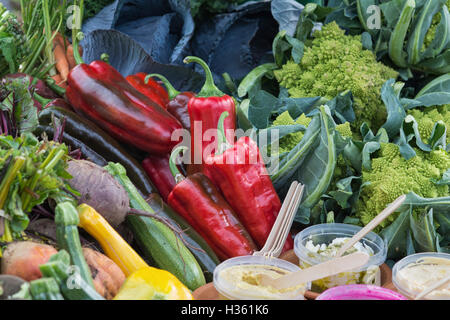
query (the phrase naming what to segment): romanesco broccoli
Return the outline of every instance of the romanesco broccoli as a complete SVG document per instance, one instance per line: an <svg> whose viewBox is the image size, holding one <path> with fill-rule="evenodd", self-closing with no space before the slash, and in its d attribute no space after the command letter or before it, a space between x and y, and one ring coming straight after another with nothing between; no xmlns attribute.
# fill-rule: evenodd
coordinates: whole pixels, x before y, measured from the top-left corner
<svg viewBox="0 0 450 320"><path fill-rule="evenodd" d="M377 156L372 161L372 169L368 171L363 170L362 178L364 183L370 183L362 188L356 211L356 216L360 218L363 224L367 224L369 222L399 196L411 192L413 192L422 197L428 198L445 197L450 195L449 185L436 185L433 180L440 180L445 172L450 166L450 154L444 150L436 150L428 153L420 150L416 150L416 156L407 160L401 155L398 146L391 143L381 144L381 149L377 152ZM393 221L395 217L391 216L381 223L381 227L385 227Z"/></svg>
<svg viewBox="0 0 450 320"><path fill-rule="evenodd" d="M432 42L434 38L436 33L437 27L441 20L441 12L438 12L433 18L430 27L427 32L424 39L424 43L422 49L423 52ZM449 8L450 10L450 0L447 0L446 5L448 10Z"/></svg>
<svg viewBox="0 0 450 320"><path fill-rule="evenodd" d="M276 118L271 126L293 125L298 124L302 125L306 127L310 124L311 118L306 117L304 113L295 121L290 115L288 111L285 111ZM304 132L300 131L298 132L292 133L280 139L279 144L279 153L281 154L286 152L290 152L302 139L304 135Z"/></svg>
<svg viewBox="0 0 450 320"><path fill-rule="evenodd" d="M435 124L437 121L442 120L445 124L447 128L447 139L446 144L450 144L450 105L442 105L444 106L430 107L424 108L423 110L416 108L412 109L407 112L409 115L413 116L418 123L418 126L421 139L425 142L427 142L431 135Z"/></svg>
<svg viewBox="0 0 450 320"><path fill-rule="evenodd" d="M290 61L283 65L281 69L275 71L275 76L282 86L287 88L291 97L306 97L319 96L329 99L346 90L351 90L355 103L354 108L356 119L352 126L358 129L363 122L367 122L373 130L377 130L386 120L387 113L380 96L381 87L385 81L391 78L397 78L399 73L377 61L373 52L363 49L361 36L348 36L335 22L331 22L315 33L311 45L306 47L300 64Z"/></svg>
<svg viewBox="0 0 450 320"><path fill-rule="evenodd" d="M352 129L351 131L351 126L350 122L345 122L344 124L340 124L336 126L336 131L340 133L342 137L347 138L352 138L353 134Z"/></svg>

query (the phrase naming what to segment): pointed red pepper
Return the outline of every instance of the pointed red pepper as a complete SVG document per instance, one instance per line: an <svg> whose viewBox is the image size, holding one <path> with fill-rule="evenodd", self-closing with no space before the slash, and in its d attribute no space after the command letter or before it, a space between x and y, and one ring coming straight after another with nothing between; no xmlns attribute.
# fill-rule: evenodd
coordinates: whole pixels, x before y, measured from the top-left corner
<svg viewBox="0 0 450 320"><path fill-rule="evenodd" d="M130 75L126 77L126 80L135 88L140 92L145 95L150 99L158 103L161 107L166 108L166 106L169 102L169 95L167 91L156 81L152 79L147 77L147 74L141 72L134 75Z"/></svg>
<svg viewBox="0 0 450 320"><path fill-rule="evenodd" d="M237 218L233 210L213 183L203 173L198 173L185 177L180 173L175 163L176 158L180 152L189 149L186 147L178 147L173 152L170 158L170 163L171 169L177 183L168 198L168 204L176 211L187 220L190 225L204 238L221 260L244 255L250 255L256 250L256 246L248 233Z"/></svg>
<svg viewBox="0 0 450 320"><path fill-rule="evenodd" d="M168 80L168 79L163 76L159 74L149 74L146 79L150 77L155 77L159 79L165 86L167 90L170 100L166 106L166 108L182 125L184 129L191 130L191 125L190 118L188 110L188 104L189 100L195 96L195 93L190 91L184 92L177 91Z"/></svg>
<svg viewBox="0 0 450 320"><path fill-rule="evenodd" d="M167 202L167 199L170 193L176 185L175 178L174 178L170 169L169 162L170 155L168 154L164 156L155 156L151 155L147 156L142 163L142 167L146 172L150 179L158 190L158 192L165 202Z"/></svg>
<svg viewBox="0 0 450 320"><path fill-rule="evenodd" d="M205 174L209 177L222 193L224 197L234 210L243 224L259 247L263 247L275 222L277 216L281 208L281 202L269 176L260 151L256 143L250 138L245 136L241 138L234 144L229 144L225 138L223 130L223 121L229 115L225 111L220 118L218 129L218 138L220 146L215 155L208 157L204 165ZM289 236L284 246L284 252L293 248L293 241L292 236Z"/></svg>
<svg viewBox="0 0 450 320"><path fill-rule="evenodd" d="M236 127L236 107L234 99L230 96L225 94L216 87L212 74L207 64L201 58L189 56L184 59L185 64L193 62L200 64L205 71L206 79L204 86L197 95L189 100L188 108L191 124L191 165L188 166L188 173L198 172L202 172L202 166L207 156L214 154L217 149L217 143L215 140L214 135L210 136L204 134L213 130L214 134L217 128L220 116L223 112L227 111L229 116L225 121L224 126L228 141L233 144Z"/></svg>
<svg viewBox="0 0 450 320"><path fill-rule="evenodd" d="M71 70L68 77L68 87L66 91L66 97L76 112L85 116L97 124L111 135L119 140L132 145L151 154L168 154L178 142L172 140L172 134L174 130L182 128L178 120L163 108L133 87L118 71L108 64L102 61L95 61L89 64L85 64L78 53L78 38L74 37L74 55L78 65Z"/></svg>

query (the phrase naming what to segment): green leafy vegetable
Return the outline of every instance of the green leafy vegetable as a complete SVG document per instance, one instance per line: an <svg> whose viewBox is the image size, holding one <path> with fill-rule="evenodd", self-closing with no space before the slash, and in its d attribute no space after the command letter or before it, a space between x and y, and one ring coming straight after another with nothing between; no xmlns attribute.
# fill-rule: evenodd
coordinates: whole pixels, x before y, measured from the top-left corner
<svg viewBox="0 0 450 320"><path fill-rule="evenodd" d="M14 14L7 10L5 6L0 2L0 78L9 73L15 73L17 72L22 61L29 53L29 47L28 49L27 39L17 18Z"/></svg>
<svg viewBox="0 0 450 320"><path fill-rule="evenodd" d="M68 152L67 146L45 140L40 141L30 133L25 133L16 138L0 135L0 209L3 213L0 219L2 241L8 242L21 237L29 222L28 214L36 206L41 204L49 198L56 199L72 191L65 180L72 177L65 171Z"/></svg>
<svg viewBox="0 0 450 320"><path fill-rule="evenodd" d="M23 133L32 132L38 125L38 110L34 104L33 95L34 93L29 85L30 81L28 77L22 77L24 78L8 79L1 82L3 86L0 90L0 96L6 97L0 103L0 116L1 120L0 129L0 134L4 134L8 135L17 136Z"/></svg>

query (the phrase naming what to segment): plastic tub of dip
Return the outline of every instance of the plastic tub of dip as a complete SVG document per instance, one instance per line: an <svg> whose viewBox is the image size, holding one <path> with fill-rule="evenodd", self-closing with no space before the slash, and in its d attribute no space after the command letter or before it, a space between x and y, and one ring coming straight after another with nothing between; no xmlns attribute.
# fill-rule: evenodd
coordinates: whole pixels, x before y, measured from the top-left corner
<svg viewBox="0 0 450 320"><path fill-rule="evenodd" d="M450 254L428 252L430 253L421 253L410 255L397 262L393 268L393 283L399 292L411 299L413 299L424 290L433 284L447 276L450 275ZM450 282L446 284L428 294L421 299L428 300L450 300Z"/></svg>
<svg viewBox="0 0 450 320"><path fill-rule="evenodd" d="M294 241L294 251L299 259L301 268L306 268L333 259L340 247L363 228L353 225L334 223L328 224L320 224L309 227L297 234ZM387 247L382 238L373 232L370 232L353 247L344 254L348 254L359 251L370 254L370 258L367 264L358 269L317 280L312 282L312 291L320 293L330 288L338 286L354 284L368 284L380 286L381 282L380 270L379 266L385 262L387 253Z"/></svg>
<svg viewBox="0 0 450 320"><path fill-rule="evenodd" d="M229 259L223 262L215 268L213 279L214 286L219 293L221 300L304 300L304 292L309 289L309 285L302 284L291 288L279 290L272 287L262 286L258 283L258 274L267 274L273 278L277 278L295 271L300 271L300 268L294 264L277 258L268 258L260 256L242 256Z"/></svg>
<svg viewBox="0 0 450 320"><path fill-rule="evenodd" d="M316 300L408 300L407 298L400 294L394 291L384 288L378 286L370 285L356 284L354 285L349 285L334 287L327 290L320 295Z"/></svg>

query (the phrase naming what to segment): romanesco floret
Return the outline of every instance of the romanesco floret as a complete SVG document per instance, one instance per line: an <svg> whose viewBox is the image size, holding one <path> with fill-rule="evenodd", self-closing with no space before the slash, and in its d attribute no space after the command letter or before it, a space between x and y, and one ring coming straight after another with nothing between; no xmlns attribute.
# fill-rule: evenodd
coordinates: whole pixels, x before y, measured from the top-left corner
<svg viewBox="0 0 450 320"><path fill-rule="evenodd" d="M441 20L441 12L439 12L433 17L432 22L425 36L423 45L422 50L423 51L428 47L429 47L433 40L436 34L437 27ZM447 0L446 5L448 10L449 8L450 10L450 0Z"/></svg>
<svg viewBox="0 0 450 320"><path fill-rule="evenodd" d="M336 131L338 131L344 139L345 138L352 138L353 134L352 129L351 131L351 126L350 122L345 122L344 124L340 124L336 126Z"/></svg>
<svg viewBox="0 0 450 320"><path fill-rule="evenodd" d="M308 127L312 119L307 117L304 113L295 121L290 115L288 111L285 111L276 118L271 126L278 126L299 124ZM298 132L292 133L280 139L279 144L279 153L281 154L285 152L290 152L302 139L304 135L303 130Z"/></svg>
<svg viewBox="0 0 450 320"><path fill-rule="evenodd" d="M344 157L342 153L338 155L335 169L332 182L331 182L329 190L336 190L336 183L342 179L349 176L349 168L350 164ZM336 125L336 130L344 139L353 138L353 133L351 130L351 125L348 121L343 124Z"/></svg>
<svg viewBox="0 0 450 320"><path fill-rule="evenodd" d="M446 144L450 144L450 105L441 105L443 106L429 107L422 109L417 108L411 109L406 113L414 117L418 124L419 133L422 140L427 143L432 133L434 127L437 121L443 121L447 128L447 137Z"/></svg>
<svg viewBox="0 0 450 320"><path fill-rule="evenodd" d="M377 61L375 55L369 50L362 49L361 36L347 36L344 31L335 22L331 22L314 33L314 38L310 46L306 47L300 64L290 61L283 65L281 69L275 71L276 78L282 86L287 88L291 97L308 97L319 96L329 99L346 90L351 90L355 102L354 109L357 121L352 126L358 129L364 121L375 131L385 122L387 113L380 96L381 88L384 82L391 78L397 78L399 73Z"/></svg>
<svg viewBox="0 0 450 320"><path fill-rule="evenodd" d="M295 120L292 118L288 111L286 111L281 114L273 121L272 126L278 126L293 125L298 124L302 125L306 128L308 127L312 119L303 114ZM279 152L280 154L291 151L302 139L304 135L304 131L300 131L298 132L292 133L280 139L279 144ZM349 122L342 124L336 125L336 130L345 138L351 138L352 136L351 126Z"/></svg>
<svg viewBox="0 0 450 320"><path fill-rule="evenodd" d="M372 169L368 171L363 170L363 183L370 183L362 188L359 201L356 210L356 216L359 217L364 225L369 222L399 196L411 192L413 192L422 197L428 198L445 197L450 195L450 190L448 185L436 185L432 180L440 180L445 172L450 166L450 154L444 150L436 150L428 153L420 150L416 150L416 156L407 160L401 155L398 146L389 142L388 144L381 144L381 149L377 152L377 156L372 161ZM391 223L396 217L391 216L380 225L384 227Z"/></svg>

